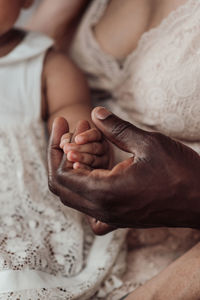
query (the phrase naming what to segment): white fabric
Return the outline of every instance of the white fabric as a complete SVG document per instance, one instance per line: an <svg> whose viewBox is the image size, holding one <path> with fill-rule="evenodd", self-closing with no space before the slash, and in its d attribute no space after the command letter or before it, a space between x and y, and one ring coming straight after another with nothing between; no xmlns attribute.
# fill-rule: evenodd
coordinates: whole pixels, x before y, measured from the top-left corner
<svg viewBox="0 0 200 300"><path fill-rule="evenodd" d="M48 191L46 161L46 142L45 127L40 117L41 113L41 76L45 54L47 50L53 43L48 37L34 33L29 33L21 44L16 47L11 53L0 59L0 186L0 299L5 300L10 299L31 300L38 299L90 299L99 288L106 276L114 274L111 270L116 261L124 241L125 231L119 231L103 237L94 237L81 214L69 208L63 206L57 198ZM120 285L117 280L112 283L112 288ZM123 268L122 260L119 265Z"/></svg>
<svg viewBox="0 0 200 300"><path fill-rule="evenodd" d="M74 60L85 73L93 93L95 104L105 105L121 117L147 130L160 131L185 143L200 153L200 0L187 0L185 4L179 7L174 11L157 27L143 34L136 48L121 64L115 58L104 52L95 38L93 29L103 15L108 4L109 0L94 0L83 18L72 45L71 54ZM198 230L186 229L173 229L162 228L158 229L138 230L130 230L129 237L128 271L124 277L124 286L111 295L107 299L116 300L145 282L157 274L174 260L200 240L200 234Z"/></svg>
<svg viewBox="0 0 200 300"><path fill-rule="evenodd" d="M22 10L18 19L15 25L18 27L22 26L23 27L27 24L30 19L32 15L37 9L41 2L41 0L34 0L34 2L32 6L28 9L26 9Z"/></svg>
<svg viewBox="0 0 200 300"><path fill-rule="evenodd" d="M120 115L144 128L151 130L160 131L175 138L185 141L191 142L190 145L200 152L199 139L200 141L200 103L199 99L200 91L200 70L199 66L200 52L199 25L200 27L200 4L199 0L187 0L186 4L179 7L173 12L157 27L143 34L136 49L125 59L123 64L120 63L110 55L104 52L96 41L93 30L94 25L97 24L104 12L109 0L95 0L92 4L81 24L77 33L71 50L71 54L77 64L81 67L88 77L91 88L104 92L105 97L110 95L111 100L109 103L110 107ZM97 100L101 99L96 96Z"/></svg>

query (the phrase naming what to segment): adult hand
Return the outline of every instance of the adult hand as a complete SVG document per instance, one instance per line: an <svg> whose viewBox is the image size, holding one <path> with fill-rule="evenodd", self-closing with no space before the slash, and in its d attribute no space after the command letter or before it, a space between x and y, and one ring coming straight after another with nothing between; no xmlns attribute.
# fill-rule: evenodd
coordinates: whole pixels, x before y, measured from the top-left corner
<svg viewBox="0 0 200 300"><path fill-rule="evenodd" d="M52 133L50 138L48 156L49 168L48 172L49 182L49 186L51 191L62 198L61 195L65 198L73 199L76 202L80 202L84 205L85 199L74 193L68 189L59 184L56 180L56 172L64 156L65 160L67 158L60 147L60 143L62 135L69 132L69 127L67 121L63 118L57 118L54 122L52 129ZM90 225L94 233L98 235L102 235L108 233L116 228L106 224L99 221L94 218L87 216ZM73 139L74 141L75 136L89 129L91 127L87 121L81 121L78 125L74 134ZM66 167L72 168L72 163L66 160ZM84 209L81 211L84 212ZM87 213L87 208L86 211Z"/></svg>
<svg viewBox="0 0 200 300"><path fill-rule="evenodd" d="M93 110L92 117L94 123L102 132L106 138L123 150L132 154L132 158L126 160L118 164L111 170L95 170L91 171L83 170L73 170L67 167L65 158L58 163L58 153L54 152L49 161L50 169L50 188L56 192L59 196L64 204L84 212L97 219L116 227L133 227L138 228L167 226L188 227L200 228L200 158L198 154L191 149L181 143L159 133L145 131L138 128L131 124L120 119L103 108L97 108ZM49 146L52 150L53 144ZM69 189L72 191L69 195Z"/></svg>

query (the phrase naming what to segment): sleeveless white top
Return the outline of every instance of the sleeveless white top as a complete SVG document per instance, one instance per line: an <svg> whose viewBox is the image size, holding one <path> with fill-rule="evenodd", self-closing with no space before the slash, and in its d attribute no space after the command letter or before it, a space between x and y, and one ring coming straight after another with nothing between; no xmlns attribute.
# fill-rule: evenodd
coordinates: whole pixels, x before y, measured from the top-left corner
<svg viewBox="0 0 200 300"><path fill-rule="evenodd" d="M98 22L104 13L109 0L95 0L91 5L78 30L74 41L72 47L71 53L73 58L86 74L90 85L93 90L100 92L100 96L111 98L109 105L114 112L139 126L148 130L159 131L174 138L187 142L200 153L200 66L199 62L200 58L200 40L199 36L200 20L200 0L187 0L186 4L179 7L173 12L157 27L143 34L138 44L137 48L124 59L123 63L119 63L115 58L103 51L95 38L93 28ZM95 92L96 101L101 100Z"/></svg>
<svg viewBox="0 0 200 300"><path fill-rule="evenodd" d="M107 291L119 286L120 282L111 270L119 253L124 240L125 231L119 231L103 237L94 237L89 228L84 222L81 214L62 205L57 197L50 193L47 182L46 155L46 145L45 126L41 119L41 75L46 52L53 43L48 37L34 33L29 33L15 49L5 57L0 58L0 191L0 300L15 299L25 300L32 299L54 299L58 300L65 299L90 299L99 289L104 298ZM106 288L100 289L100 285L107 275L112 276ZM122 259L118 266L123 266Z"/></svg>
<svg viewBox="0 0 200 300"><path fill-rule="evenodd" d="M136 49L125 58L123 62L119 62L112 56L104 52L95 38L93 29L103 15L108 4L109 0L94 0L88 9L77 31L71 50L71 55L74 60L85 73L93 93L95 104L102 105L102 100L106 99L103 105L107 106L115 113L121 117L147 130L159 131L181 141L200 153L200 0L187 0L185 4L179 7L163 20L159 26L143 34ZM106 299L114 300L142 284L157 274L171 262L186 251L200 239L200 231L188 229L151 229L147 230L131 230L129 239L128 271L124 277L124 287Z"/></svg>

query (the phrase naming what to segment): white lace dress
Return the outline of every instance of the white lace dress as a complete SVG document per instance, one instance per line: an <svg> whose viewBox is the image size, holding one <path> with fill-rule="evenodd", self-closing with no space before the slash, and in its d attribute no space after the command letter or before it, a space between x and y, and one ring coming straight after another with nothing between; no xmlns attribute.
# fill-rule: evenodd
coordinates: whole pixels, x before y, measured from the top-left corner
<svg viewBox="0 0 200 300"><path fill-rule="evenodd" d="M159 131L181 141L200 153L200 0L188 0L174 11L157 27L143 34L136 49L120 63L110 55L104 52L95 38L93 28L103 15L108 4L109 0L94 0L83 18L72 45L71 54L76 63L80 66L87 76L96 103L102 106L102 99L107 99L104 103L114 112L123 118L147 130ZM128 271L124 277L124 288L112 295L109 299L118 299L118 295L122 296L128 291L132 290L154 276L176 258L182 254L199 240L200 234L198 230L184 229L151 229L147 230L131 230L129 239Z"/></svg>
<svg viewBox="0 0 200 300"><path fill-rule="evenodd" d="M33 33L29 33L21 44L14 49L11 53L0 59L0 193L0 299L40 300L83 299L96 299L98 295L92 296L99 291L98 296L105 298L106 293L121 284L120 280L114 275L123 271L124 265L123 257L118 257L124 241L125 231L119 231L103 237L94 237L81 214L69 208L64 207L56 197L48 191L46 160L46 143L45 124L40 120L41 109L40 105L41 99L41 76L45 54L47 49L52 46L52 41L47 37ZM104 287L100 285L108 275L110 279L104 282Z"/></svg>

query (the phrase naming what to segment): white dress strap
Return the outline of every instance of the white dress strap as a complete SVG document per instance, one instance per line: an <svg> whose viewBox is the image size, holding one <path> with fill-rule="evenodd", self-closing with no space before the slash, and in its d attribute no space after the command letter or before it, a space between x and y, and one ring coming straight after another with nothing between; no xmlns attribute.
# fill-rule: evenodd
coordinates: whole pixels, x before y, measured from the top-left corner
<svg viewBox="0 0 200 300"><path fill-rule="evenodd" d="M28 123L41 118L41 103L42 77L41 79L46 51L53 45L53 40L42 34L34 32L29 32L18 46L14 50L4 57L0 58L0 76L1 84L0 97L1 109L0 114L1 118L1 122L7 123L8 114L13 114L13 118L9 119L16 123L23 118L23 121ZM12 88L8 90L7 85L8 81L12 84ZM5 98L8 101L4 101Z"/></svg>

